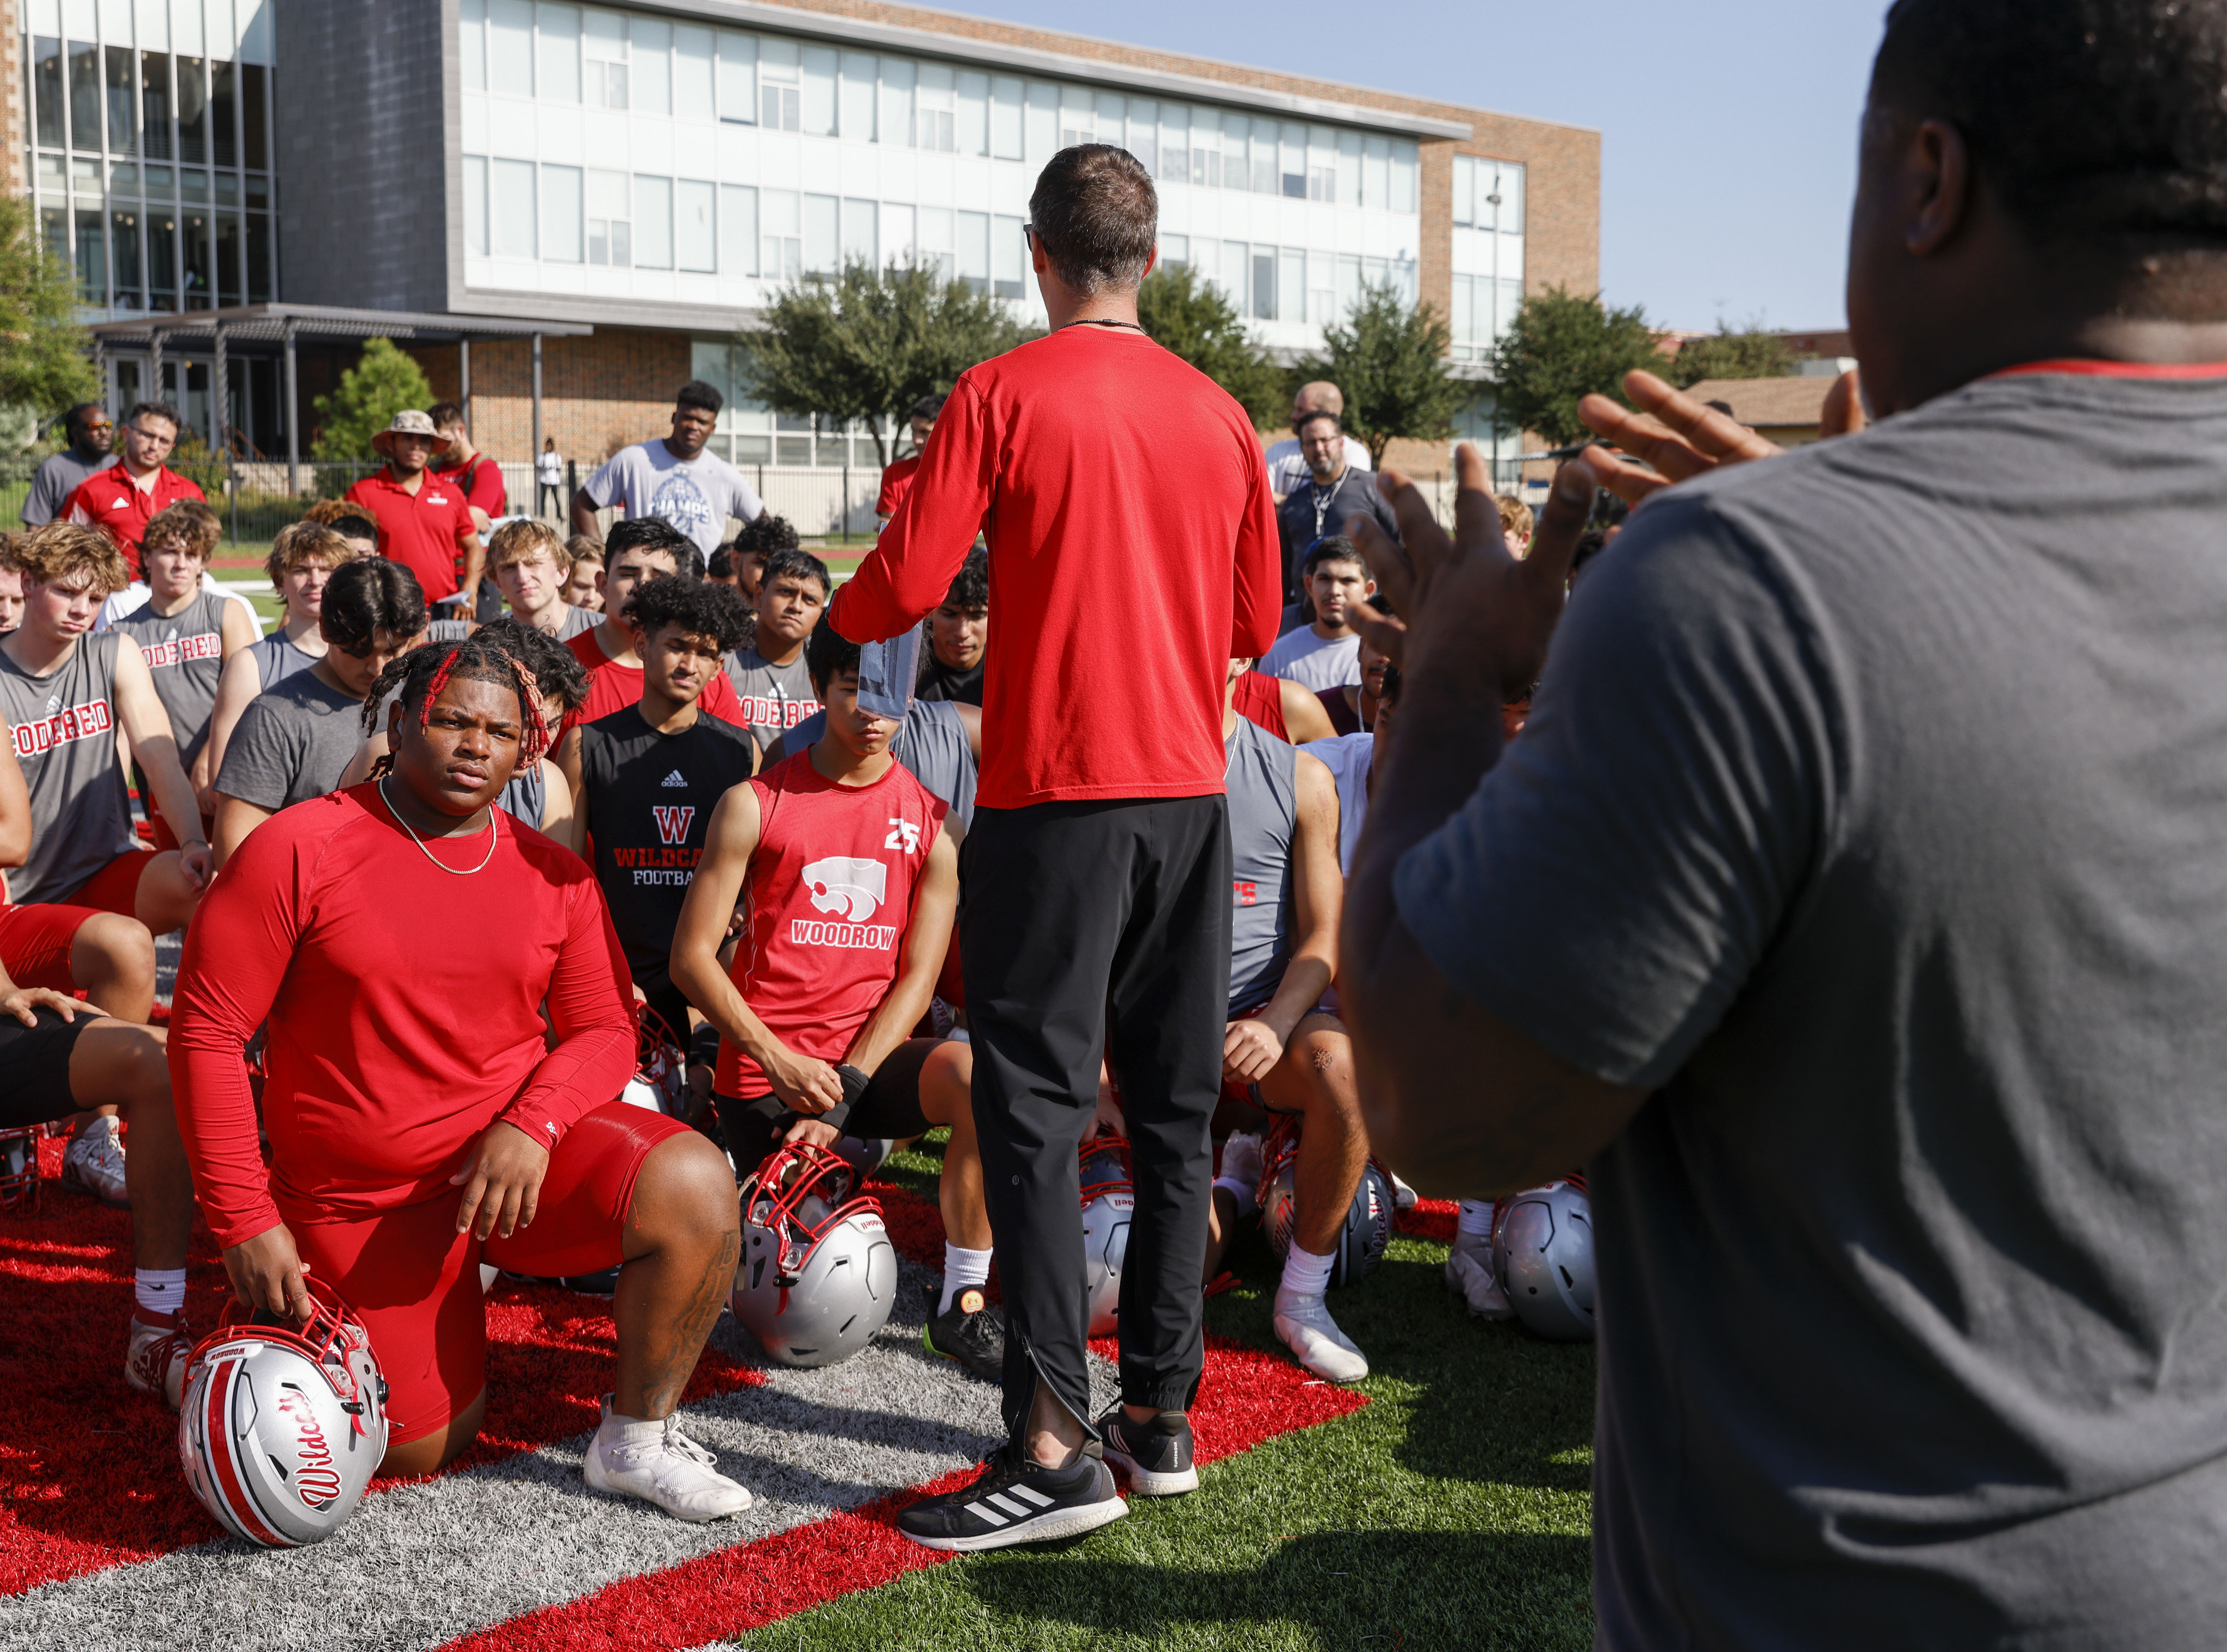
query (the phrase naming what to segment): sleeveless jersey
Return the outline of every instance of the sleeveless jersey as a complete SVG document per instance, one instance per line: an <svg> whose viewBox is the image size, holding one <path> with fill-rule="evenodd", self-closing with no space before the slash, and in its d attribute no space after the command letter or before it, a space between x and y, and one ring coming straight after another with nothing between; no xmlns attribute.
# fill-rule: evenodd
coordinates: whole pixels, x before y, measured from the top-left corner
<svg viewBox="0 0 2227 1652"><path fill-rule="evenodd" d="M820 709L802 654L785 666L773 665L750 646L728 654L724 672L741 705L741 720L763 750L769 750L776 741Z"/></svg>
<svg viewBox="0 0 2227 1652"><path fill-rule="evenodd" d="M124 635L116 630L82 637L63 665L48 677L35 677L0 651L0 715L11 727L14 749L29 788L34 838L29 859L8 877L14 903L26 905L68 896L116 858L135 848L126 785L118 757L112 697L115 662Z"/></svg>
<svg viewBox="0 0 2227 1652"><path fill-rule="evenodd" d="M151 601L118 622L114 628L131 637L149 667L156 692L169 715L178 745L181 766L189 768L205 745L222 667L222 624L230 596L202 590L175 613L167 616L156 615Z"/></svg>
<svg viewBox="0 0 2227 1652"><path fill-rule="evenodd" d="M1234 688L1234 707L1240 717L1254 722L1279 739L1289 740L1288 728L1281 708L1280 679L1255 669L1241 673Z"/></svg>
<svg viewBox="0 0 2227 1652"><path fill-rule="evenodd" d="M1232 857L1233 915L1229 1011L1232 1018L1256 1009L1275 995L1290 958L1292 918L1292 863L1297 833L1296 749L1241 716L1227 743L1225 779Z"/></svg>
<svg viewBox="0 0 2227 1652"><path fill-rule="evenodd" d="M258 641L250 650L256 660L261 692L266 692L293 675L313 666L316 660L288 639L281 628Z"/></svg>
<svg viewBox="0 0 2227 1652"><path fill-rule="evenodd" d="M959 819L963 828L971 828L979 769L954 703L915 699L891 740L889 751ZM792 755L816 743L826 733L826 712L822 708L786 734L785 753Z"/></svg>
<svg viewBox="0 0 2227 1652"><path fill-rule="evenodd" d="M743 889L749 925L735 955L731 978L753 1012L792 1049L832 1062L839 1062L856 1033L885 996L897 973L918 882L948 811L907 769L893 761L882 778L863 788L842 787L817 774L807 749L750 781L760 808L760 839ZM764 1095L770 1088L757 1063L723 1039L715 1080L718 1094L745 1099Z"/></svg>

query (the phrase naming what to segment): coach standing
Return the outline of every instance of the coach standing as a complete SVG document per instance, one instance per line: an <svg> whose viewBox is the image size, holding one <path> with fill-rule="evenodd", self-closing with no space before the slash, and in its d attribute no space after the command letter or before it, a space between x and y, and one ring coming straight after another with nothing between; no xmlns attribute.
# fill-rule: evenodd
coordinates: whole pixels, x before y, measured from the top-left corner
<svg viewBox="0 0 2227 1652"><path fill-rule="evenodd" d="M1102 1457L1132 1462L1134 1489L1185 1489L1196 1483L1185 1419L1203 1363L1200 1279L1210 1191L1209 1117L1220 1085L1231 916L1220 706L1228 658L1259 655L1275 636L1280 580L1276 527L1260 447L1246 413L1212 381L1146 338L1137 321L1136 288L1156 258L1157 197L1148 173L1124 150L1089 144L1060 150L1038 177L1027 232L1051 333L961 375L941 414L909 495L827 616L842 635L863 641L896 637L941 603L979 531L986 533L999 622L987 644L981 789L963 855L962 963L976 1062L974 1106L1008 1322L1005 1415L1012 1439L967 1489L915 1505L899 1518L907 1536L937 1549L982 1550L1082 1532L1125 1514ZM1077 1145L1094 1110L1101 1047L1123 1087L1138 1200L1121 1284L1122 1406L1089 1426ZM1150 701L1102 668L1098 628L1143 588L1177 593ZM1184 488L1137 487L1172 450L1187 456Z"/></svg>

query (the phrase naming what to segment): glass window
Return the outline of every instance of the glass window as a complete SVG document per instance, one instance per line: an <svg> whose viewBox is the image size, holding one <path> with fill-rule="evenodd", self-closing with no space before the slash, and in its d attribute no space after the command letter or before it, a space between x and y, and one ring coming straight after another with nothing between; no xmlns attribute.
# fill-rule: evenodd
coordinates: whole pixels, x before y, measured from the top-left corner
<svg viewBox="0 0 2227 1652"><path fill-rule="evenodd" d="M1256 118L1251 123L1250 167L1251 188L1254 193L1274 195L1280 191L1277 145L1277 123L1263 118Z"/></svg>
<svg viewBox="0 0 2227 1652"><path fill-rule="evenodd" d="M32 41L30 75L36 110L35 121L36 141L41 144L59 148L64 144L65 116L61 46L59 38L41 36Z"/></svg>
<svg viewBox="0 0 2227 1652"><path fill-rule="evenodd" d="M87 304L105 307L107 301L106 253L103 211L80 208L74 215L73 258L80 301Z"/></svg>
<svg viewBox="0 0 2227 1652"><path fill-rule="evenodd" d="M956 152L974 156L987 154L989 148L989 86L987 74L973 72L960 72L956 76Z"/></svg>
<svg viewBox="0 0 2227 1652"><path fill-rule="evenodd" d="M1257 318L1267 320L1276 317L1276 289L1277 259L1275 248L1256 246L1253 248L1252 266L1252 314Z"/></svg>
<svg viewBox="0 0 2227 1652"><path fill-rule="evenodd" d="M1382 288L1389 283L1389 272L1387 260L1382 258L1364 257L1361 262L1362 282L1369 289Z"/></svg>
<svg viewBox="0 0 2227 1652"><path fill-rule="evenodd" d="M74 149L93 154L103 150L102 123L103 92L100 54L97 45L72 41L68 46L67 67L71 143ZM93 226L96 244L100 244L100 226L96 218ZM105 275L101 289L105 303ZM80 255L80 272L85 265Z"/></svg>
<svg viewBox="0 0 2227 1652"><path fill-rule="evenodd" d="M873 54L856 52L843 52L840 61L839 127L842 137L861 142L873 142L876 134L875 107L877 93L877 61Z"/></svg>
<svg viewBox="0 0 2227 1652"><path fill-rule="evenodd" d="M1339 320L1336 288L1336 259L1327 252L1309 252L1305 254L1306 278L1305 322L1319 327Z"/></svg>
<svg viewBox="0 0 2227 1652"><path fill-rule="evenodd" d="M997 297L1018 302L1025 297L1030 265L1022 219L1001 215L992 218L992 291Z"/></svg>
<svg viewBox="0 0 2227 1652"><path fill-rule="evenodd" d="M1158 104L1153 100L1132 98L1128 100L1126 147L1150 175L1158 171Z"/></svg>
<svg viewBox="0 0 2227 1652"><path fill-rule="evenodd" d="M926 63L919 67L916 108L916 146L934 152L955 152L956 144L954 72L949 65Z"/></svg>
<svg viewBox="0 0 2227 1652"><path fill-rule="evenodd" d="M769 130L795 131L801 128L801 94L798 46L792 41L770 39L762 41L759 65L762 124Z"/></svg>
<svg viewBox="0 0 2227 1652"><path fill-rule="evenodd" d="M990 219L987 214L961 211L954 213L956 277L979 295L990 291Z"/></svg>
<svg viewBox="0 0 2227 1652"><path fill-rule="evenodd" d="M673 181L667 177L636 175L634 181L634 264L638 267L668 270L673 266Z"/></svg>
<svg viewBox="0 0 2227 1652"><path fill-rule="evenodd" d="M488 214L488 163L486 157L469 155L463 156L463 205L467 255L486 257L489 252Z"/></svg>
<svg viewBox="0 0 2227 1652"><path fill-rule="evenodd" d="M220 307L233 307L241 303L241 273L244 264L240 216L236 213L222 213L215 217L215 246L218 302Z"/></svg>
<svg viewBox="0 0 2227 1652"><path fill-rule="evenodd" d="M1307 147L1308 199L1326 203L1334 202L1337 198L1337 135L1332 129L1317 126L1309 129Z"/></svg>
<svg viewBox="0 0 2227 1652"><path fill-rule="evenodd" d="M801 131L807 134L833 136L836 131L836 98L838 54L833 48L805 47L801 49Z"/></svg>
<svg viewBox="0 0 2227 1652"><path fill-rule="evenodd" d="M269 168L268 115L265 90L270 70L262 65L245 64L240 67L244 164L255 171Z"/></svg>
<svg viewBox="0 0 2227 1652"><path fill-rule="evenodd" d="M632 207L627 174L611 169L590 169L586 171L584 207L586 262L592 265L627 266L633 263Z"/></svg>
<svg viewBox="0 0 2227 1652"><path fill-rule="evenodd" d="M1249 301L1250 265L1248 245L1244 242L1225 240L1222 246L1221 284L1226 296L1240 317L1252 314Z"/></svg>
<svg viewBox="0 0 2227 1652"><path fill-rule="evenodd" d="M1213 111L1202 109L1195 111L1190 133L1192 184L1218 188L1223 185L1222 135L1219 120ZM1241 186L1243 162L1241 145L1238 162L1239 174L1237 182Z"/></svg>
<svg viewBox="0 0 2227 1652"><path fill-rule="evenodd" d="M1248 117L1224 112L1222 119L1226 187L1235 189L1250 189L1254 186L1248 160L1248 142L1251 123ZM1273 164L1267 170L1273 173Z"/></svg>
<svg viewBox="0 0 2227 1652"><path fill-rule="evenodd" d="M1171 103L1161 105L1158 175L1163 179L1180 182L1190 181L1190 106Z"/></svg>
<svg viewBox="0 0 2227 1652"><path fill-rule="evenodd" d="M230 61L214 61L210 65L212 90L210 113L213 133L213 159L219 167L236 167L239 163L236 124L237 98L235 67Z"/></svg>
<svg viewBox="0 0 2227 1652"><path fill-rule="evenodd" d="M537 255L538 244L534 166L531 162L496 159L489 163L489 223L492 255L500 258L532 258Z"/></svg>
<svg viewBox="0 0 2227 1652"><path fill-rule="evenodd" d="M461 0L459 29L459 67L463 90L477 92L486 90L486 49L485 29L486 0Z"/></svg>
<svg viewBox="0 0 2227 1652"><path fill-rule="evenodd" d="M1063 86L1059 88L1059 147L1066 148L1096 142L1096 105L1090 90L1081 86Z"/></svg>
<svg viewBox="0 0 2227 1652"><path fill-rule="evenodd" d="M674 264L679 270L709 273L717 268L716 188L710 181L681 180L675 182L673 214Z"/></svg>
<svg viewBox="0 0 2227 1652"><path fill-rule="evenodd" d="M638 17L629 19L630 107L647 113L661 115L673 112L673 67L670 48L673 34L673 26L663 21Z"/></svg>
<svg viewBox="0 0 2227 1652"><path fill-rule="evenodd" d="M807 276L832 275L839 269L840 248L839 199L832 195L806 194L802 198L802 229L804 270Z"/></svg>
<svg viewBox="0 0 2227 1652"><path fill-rule="evenodd" d="M1286 122L1281 124L1279 134L1279 156L1280 193L1287 198L1308 199L1306 128L1300 124Z"/></svg>
<svg viewBox="0 0 2227 1652"><path fill-rule="evenodd" d="M1047 160L1058 146L1059 113L1059 93L1056 85L1034 80L1028 82L1025 121L1026 159L1033 163Z"/></svg>
<svg viewBox="0 0 2227 1652"><path fill-rule="evenodd" d="M755 276L759 269L759 231L756 188L748 186L723 184L719 187L718 252L720 273L732 277Z"/></svg>
<svg viewBox="0 0 2227 1652"><path fill-rule="evenodd" d="M177 87L177 114L180 159L190 163L205 163L208 160L207 119L207 93L203 60L196 57L178 56L175 61Z"/></svg>
<svg viewBox="0 0 2227 1652"><path fill-rule="evenodd" d="M137 155L135 108L137 100L134 55L129 48L110 46L105 51L105 98L107 112L108 145L111 154Z"/></svg>
<svg viewBox="0 0 2227 1652"><path fill-rule="evenodd" d="M756 37L735 31L720 30L717 38L717 104L718 117L724 121L737 124L756 124L757 119L756 76L757 47ZM750 262L755 268L755 257Z"/></svg>
<svg viewBox="0 0 2227 1652"><path fill-rule="evenodd" d="M533 12L532 0L488 0L488 69L490 92L530 98L534 92Z"/></svg>
<svg viewBox="0 0 2227 1652"><path fill-rule="evenodd" d="M189 202L206 202L210 199L209 174L205 170L198 169L182 169L179 175L181 194L183 199Z"/></svg>
<svg viewBox="0 0 2227 1652"><path fill-rule="evenodd" d="M1403 257L1393 258L1391 265L1391 278L1395 290L1407 307L1413 309L1419 299L1419 265L1412 258Z"/></svg>
<svg viewBox="0 0 2227 1652"><path fill-rule="evenodd" d="M540 169L540 207L541 257L546 261L583 263L583 173L580 168L544 164Z"/></svg>
<svg viewBox="0 0 2227 1652"><path fill-rule="evenodd" d="M875 201L855 198L844 198L840 207L840 254L843 264L861 260L871 268L879 268L880 260L877 241L878 206Z"/></svg>
<svg viewBox="0 0 2227 1652"><path fill-rule="evenodd" d="M1175 234L1162 234L1158 246L1158 264L1161 268L1188 265L1190 258L1189 239L1185 236Z"/></svg>
<svg viewBox="0 0 2227 1652"><path fill-rule="evenodd" d="M582 19L580 7L541 0L536 9L538 28L537 92L541 99L569 103L580 103L582 92L581 45Z"/></svg>
<svg viewBox="0 0 2227 1652"><path fill-rule="evenodd" d="M1390 166L1390 207L1395 212L1413 213L1418 210L1417 146L1413 140L1399 140L1393 143Z"/></svg>
<svg viewBox="0 0 2227 1652"><path fill-rule="evenodd" d="M889 265L902 265L916 263L916 209L910 205L884 202L879 207L879 246L882 259Z"/></svg>
<svg viewBox="0 0 2227 1652"><path fill-rule="evenodd" d="M1449 329L1452 339L1454 360L1476 360L1479 334L1475 314L1472 277L1457 274L1452 279Z"/></svg>
<svg viewBox="0 0 2227 1652"><path fill-rule="evenodd" d="M1338 133L1336 159L1336 178L1335 201L1340 206L1355 207L1361 205L1361 172L1362 134L1346 130Z"/></svg>
<svg viewBox="0 0 2227 1652"><path fill-rule="evenodd" d="M247 201L251 206L264 207L268 205L270 194L269 182L265 177L252 175L246 179L246 195Z"/></svg>
<svg viewBox="0 0 2227 1652"><path fill-rule="evenodd" d="M213 253L210 218L206 211L188 211L182 215L181 229L183 245L184 300L187 309L210 308L213 286Z"/></svg>
<svg viewBox="0 0 2227 1652"><path fill-rule="evenodd" d="M765 279L794 281L801 277L801 201L797 192L769 189L763 192L763 265L761 273Z"/></svg>
<svg viewBox="0 0 2227 1652"><path fill-rule="evenodd" d="M1362 167L1362 201L1364 206L1382 209L1389 206L1389 140L1383 137L1372 135L1364 137Z"/></svg>
<svg viewBox="0 0 2227 1652"><path fill-rule="evenodd" d="M954 217L952 209L924 207L918 211L918 260L925 267L932 265L947 282L956 277Z"/></svg>
<svg viewBox="0 0 2227 1652"><path fill-rule="evenodd" d="M900 147L914 146L914 104L916 74L912 60L884 56L880 62L877 128L881 143Z"/></svg>
<svg viewBox="0 0 2227 1652"><path fill-rule="evenodd" d="M990 152L998 158L1021 160L1024 156L1023 113L1025 94L1024 84L1018 77L992 77L990 118Z"/></svg>
<svg viewBox="0 0 2227 1652"><path fill-rule="evenodd" d="M714 36L711 29L680 23L673 30L672 85L672 112L680 118L705 121L715 119L717 107L714 92ZM637 41L635 62L640 65L640 46Z"/></svg>
<svg viewBox="0 0 2227 1652"><path fill-rule="evenodd" d="M150 309L172 311L178 308L177 253L178 215L168 207L154 207L149 210L146 229L146 251L150 284Z"/></svg>
<svg viewBox="0 0 2227 1652"><path fill-rule="evenodd" d="M67 259L73 256L68 214L67 206L49 206L40 208L42 244L51 255Z"/></svg>
<svg viewBox="0 0 2227 1652"><path fill-rule="evenodd" d="M140 54L140 92L142 144L146 155L153 159L169 159L173 155L172 106L169 61L167 54L144 52Z"/></svg>
<svg viewBox="0 0 2227 1652"><path fill-rule="evenodd" d="M110 215L110 239L112 253L113 303L119 308L136 309L143 307L139 214L137 207L112 210Z"/></svg>
<svg viewBox="0 0 2227 1652"><path fill-rule="evenodd" d="M1495 338L1507 333L1512 327L1523 299L1523 283L1519 279L1503 278L1498 283L1495 316Z"/></svg>
<svg viewBox="0 0 2227 1652"><path fill-rule="evenodd" d="M1094 94L1095 126L1101 140L1118 147L1122 142L1125 128L1126 99L1120 94L1101 91Z"/></svg>
<svg viewBox="0 0 2227 1652"><path fill-rule="evenodd" d="M1519 163L1503 163L1497 168L1498 192L1502 197L1497 214L1498 227L1504 233L1521 235L1525 233L1526 168Z"/></svg>

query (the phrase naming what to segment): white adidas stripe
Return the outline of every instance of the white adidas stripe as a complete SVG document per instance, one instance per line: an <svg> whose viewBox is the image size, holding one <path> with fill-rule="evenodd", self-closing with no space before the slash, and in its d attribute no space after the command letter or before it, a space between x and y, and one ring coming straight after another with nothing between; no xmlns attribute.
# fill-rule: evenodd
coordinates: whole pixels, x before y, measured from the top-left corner
<svg viewBox="0 0 2227 1652"><path fill-rule="evenodd" d="M1017 1497L1024 1498L1040 1508L1052 1506L1054 1500L1043 1495L1026 1484L1018 1484L1011 1489L1011 1495Z"/></svg>
<svg viewBox="0 0 2227 1652"><path fill-rule="evenodd" d="M996 1512L981 1502L974 1502L965 1506L965 1511L986 1521L993 1528L1000 1528L1009 1522L1005 1517Z"/></svg>

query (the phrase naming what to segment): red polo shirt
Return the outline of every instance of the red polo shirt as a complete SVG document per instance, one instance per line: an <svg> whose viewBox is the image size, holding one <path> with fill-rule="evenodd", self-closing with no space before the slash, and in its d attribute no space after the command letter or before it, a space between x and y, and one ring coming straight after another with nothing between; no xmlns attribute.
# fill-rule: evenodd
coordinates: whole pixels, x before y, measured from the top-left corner
<svg viewBox="0 0 2227 1652"><path fill-rule="evenodd" d="M206 501L204 493L195 483L165 467L158 467L145 486L137 484L122 462L85 478L58 513L61 520L99 526L121 549L133 578L140 577L139 548L148 522L157 512L182 500Z"/></svg>
<svg viewBox="0 0 2227 1652"><path fill-rule="evenodd" d="M507 495L501 468L483 453L478 453L467 465L434 467L431 474L445 482L452 482L464 491L468 503L494 519L505 515Z"/></svg>
<svg viewBox="0 0 2227 1652"><path fill-rule="evenodd" d="M579 724L596 721L640 703L646 674L641 667L622 665L608 657L597 636L599 627L583 631L565 641L588 673L591 686L588 700L562 723L560 733ZM724 669L714 673L697 701L701 711L738 727L747 727L741 705Z"/></svg>
<svg viewBox="0 0 2227 1652"><path fill-rule="evenodd" d="M423 475L416 494L405 490L388 467L353 484L344 497L368 510L380 526L378 552L408 567L418 577L429 604L456 593L458 588L457 558L477 534L463 490L455 484L429 472Z"/></svg>

